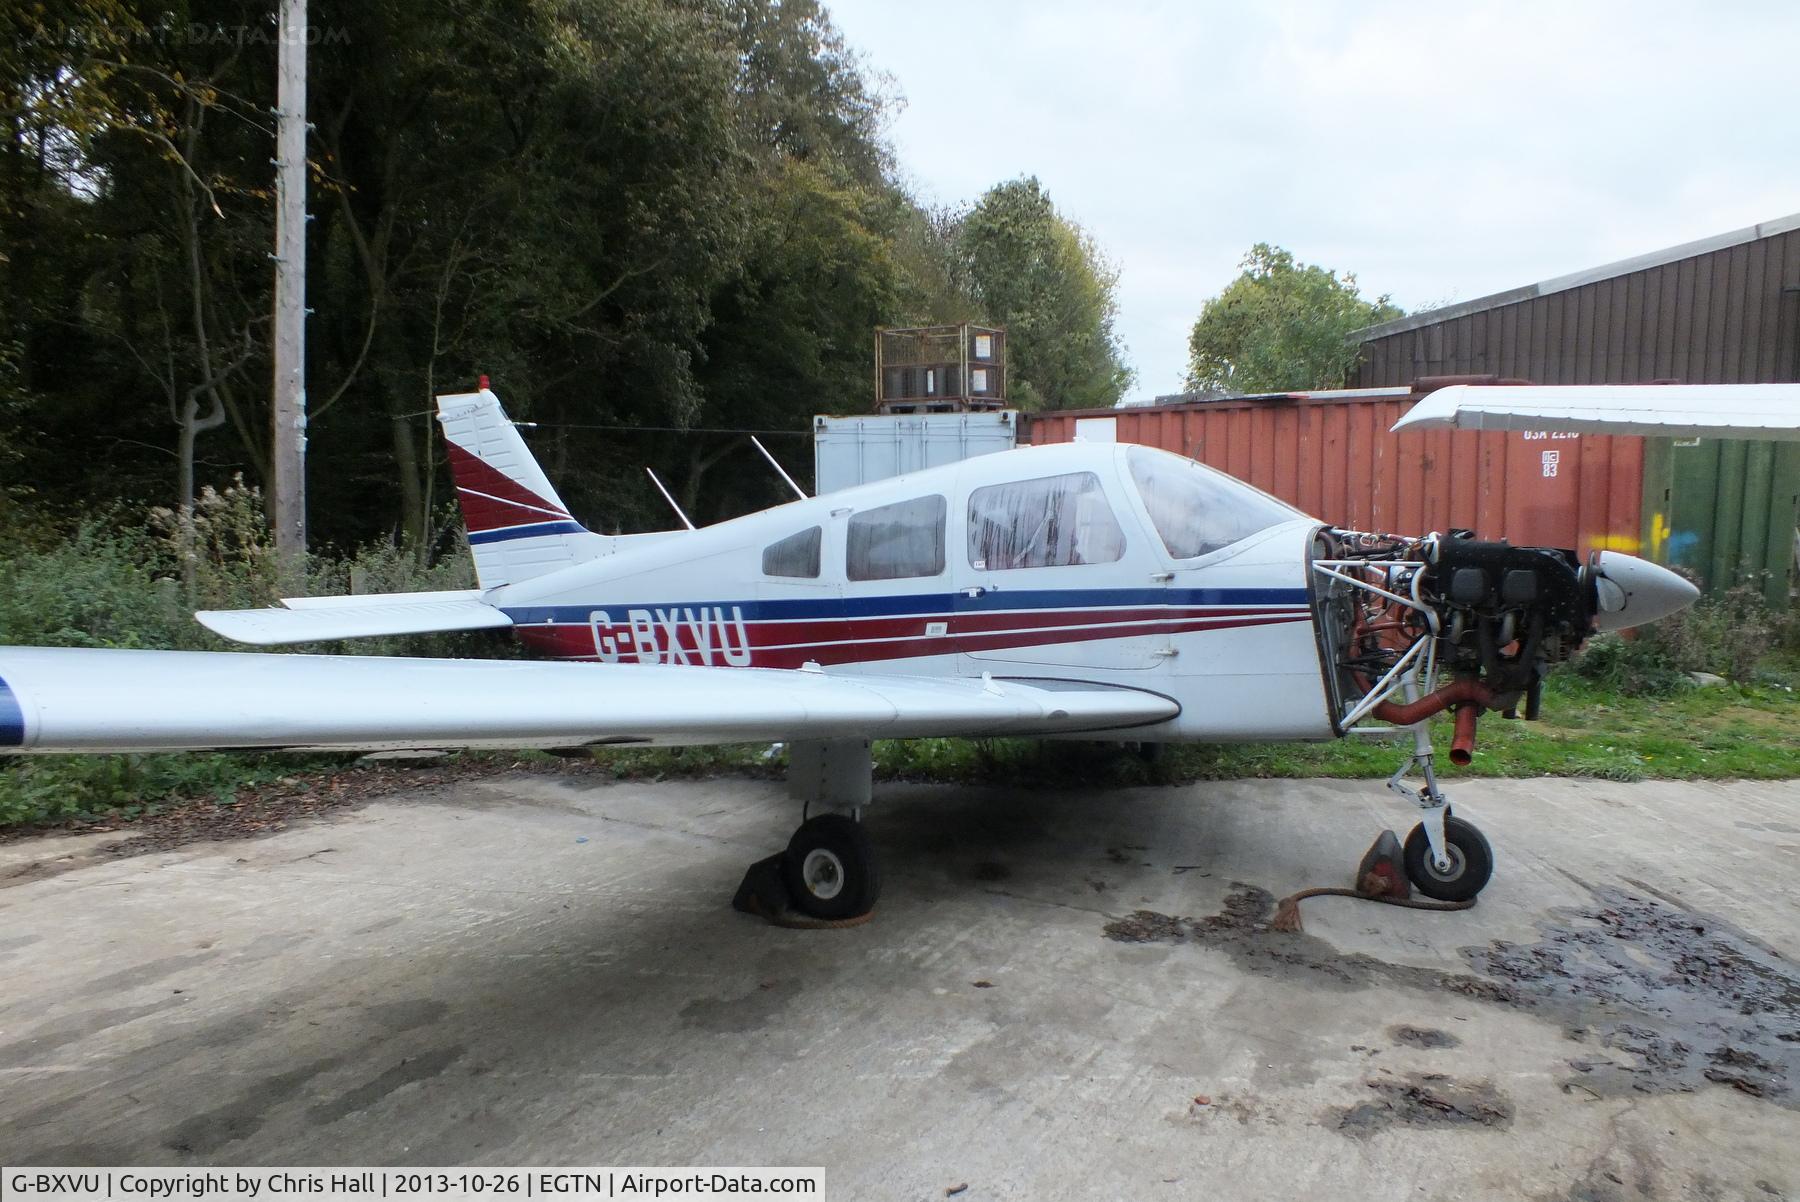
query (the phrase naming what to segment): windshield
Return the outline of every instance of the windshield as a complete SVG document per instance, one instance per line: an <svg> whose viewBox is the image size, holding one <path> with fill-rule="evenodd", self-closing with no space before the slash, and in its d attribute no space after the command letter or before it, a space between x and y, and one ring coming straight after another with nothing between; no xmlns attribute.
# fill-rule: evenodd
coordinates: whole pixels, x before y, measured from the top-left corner
<svg viewBox="0 0 1800 1202"><path fill-rule="evenodd" d="M1156 530L1172 558L1185 559L1206 555L1267 528L1307 516L1269 495L1226 474L1165 451L1134 445L1127 450L1130 472Z"/></svg>

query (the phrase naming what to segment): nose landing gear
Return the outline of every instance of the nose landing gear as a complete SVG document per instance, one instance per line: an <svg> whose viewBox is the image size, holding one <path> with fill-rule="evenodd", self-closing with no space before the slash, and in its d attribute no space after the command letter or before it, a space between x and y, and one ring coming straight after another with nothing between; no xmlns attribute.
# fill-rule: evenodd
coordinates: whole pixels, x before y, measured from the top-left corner
<svg viewBox="0 0 1800 1202"><path fill-rule="evenodd" d="M1471 901L1484 889L1493 872L1493 854L1487 839L1475 825L1451 814L1448 799L1438 785L1433 764L1433 748L1425 721L1414 726L1414 753L1388 781L1389 788L1413 801L1422 810L1422 819L1405 838L1403 861L1407 875L1413 886L1430 899L1449 902ZM1419 789L1408 784L1405 779L1415 767L1423 778Z"/></svg>
<svg viewBox="0 0 1800 1202"><path fill-rule="evenodd" d="M1492 851L1483 833L1473 824L1445 813L1443 817L1443 841L1444 859L1440 861L1433 853L1426 823L1420 822L1409 834L1404 847L1404 864L1408 878L1421 893L1436 900L1454 902L1471 900L1479 894L1491 877L1493 865Z"/></svg>

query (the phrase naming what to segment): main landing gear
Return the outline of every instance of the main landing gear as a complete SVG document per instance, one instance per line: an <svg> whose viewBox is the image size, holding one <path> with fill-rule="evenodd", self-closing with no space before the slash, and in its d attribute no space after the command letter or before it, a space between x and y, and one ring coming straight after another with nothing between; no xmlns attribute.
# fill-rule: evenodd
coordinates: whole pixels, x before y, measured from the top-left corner
<svg viewBox="0 0 1800 1202"><path fill-rule="evenodd" d="M784 926L849 925L870 916L880 893L880 875L875 854L859 818L872 793L872 763L869 740L800 741L789 745L789 793L803 803L806 816L783 853L752 865L737 893L733 906Z"/></svg>
<svg viewBox="0 0 1800 1202"><path fill-rule="evenodd" d="M833 920L858 917L871 911L878 897L880 883L878 867L866 833L858 819L841 813L828 813L807 819L795 832L782 859L782 876L791 906L810 917Z"/></svg>

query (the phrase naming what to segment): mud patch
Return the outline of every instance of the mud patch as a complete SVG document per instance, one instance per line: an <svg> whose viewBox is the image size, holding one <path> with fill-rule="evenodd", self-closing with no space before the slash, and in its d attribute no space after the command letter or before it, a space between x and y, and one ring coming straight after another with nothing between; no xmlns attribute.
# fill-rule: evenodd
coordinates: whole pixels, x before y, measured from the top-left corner
<svg viewBox="0 0 1800 1202"><path fill-rule="evenodd" d="M1572 1039L1585 1036L1610 1054L1570 1061L1577 1075L1564 1083L1601 1094L1687 1092L1711 1083L1797 1107L1792 1085L1800 1075L1800 967L1730 924L1669 902L1620 889L1589 887L1596 906L1559 914L1541 927L1542 939L1529 946L1500 942L1464 951L1476 971L1518 984L1535 1008L1562 1018Z"/></svg>
<svg viewBox="0 0 1800 1202"><path fill-rule="evenodd" d="M1108 922L1103 929L1108 938L1118 942L1135 943L1183 943L1188 941L1188 926L1193 921L1147 910L1138 910L1128 917Z"/></svg>
<svg viewBox="0 0 1800 1202"><path fill-rule="evenodd" d="M1365 1102L1326 1111L1326 1124L1351 1137L1365 1138L1394 1126L1424 1127L1463 1126L1502 1129L1510 1126L1514 1115L1513 1105L1488 1082L1460 1083L1442 1074L1420 1074L1406 1077L1368 1079L1363 1083L1373 1096Z"/></svg>
<svg viewBox="0 0 1800 1202"><path fill-rule="evenodd" d="M1800 1078L1800 968L1733 925L1662 898L1609 887L1588 886L1592 905L1556 911L1540 925L1540 938L1529 945L1502 941L1462 950L1472 972L1461 973L1388 963L1360 953L1344 953L1316 936L1269 931L1275 901L1267 891L1236 881L1218 913L1198 919L1142 910L1104 925L1107 938L1128 943L1196 944L1229 955L1244 971L1314 988L1360 990L1378 985L1453 995L1532 1013L1557 1024L1584 1052L1570 1059L1563 1087L1603 1096L1681 1092L1717 1085L1800 1110L1793 1086ZM1389 1034L1414 1046L1455 1046L1412 1042L1395 1030Z"/></svg>
<svg viewBox="0 0 1800 1202"><path fill-rule="evenodd" d="M1438 1029L1404 1025L1389 1027L1388 1034L1398 1043L1422 1049L1436 1049L1460 1047L1461 1040L1448 1032Z"/></svg>
<svg viewBox="0 0 1800 1202"><path fill-rule="evenodd" d="M1516 991L1498 983L1464 975L1390 964L1361 954L1344 954L1319 937L1305 933L1275 934L1268 928L1277 902L1267 890L1234 881L1219 913L1199 918L1178 917L1144 909L1104 925L1106 937L1122 942L1194 943L1227 953L1247 972L1309 987L1359 990L1378 983L1413 985L1421 989L1457 992L1487 1000L1517 1003Z"/></svg>

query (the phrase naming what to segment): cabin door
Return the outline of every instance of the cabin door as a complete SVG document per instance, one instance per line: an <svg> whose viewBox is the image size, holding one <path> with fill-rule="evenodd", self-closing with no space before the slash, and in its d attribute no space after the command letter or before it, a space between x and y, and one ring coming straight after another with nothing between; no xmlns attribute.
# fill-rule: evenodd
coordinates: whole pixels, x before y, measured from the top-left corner
<svg viewBox="0 0 1800 1202"><path fill-rule="evenodd" d="M1096 472L1073 472L980 486L969 492L963 545L950 548L954 570L957 641L969 671L1044 675L1043 668L1058 667L1074 671L1147 670L1167 664L1172 640L1163 630L1169 587L1144 538L1126 537L1127 509Z"/></svg>

